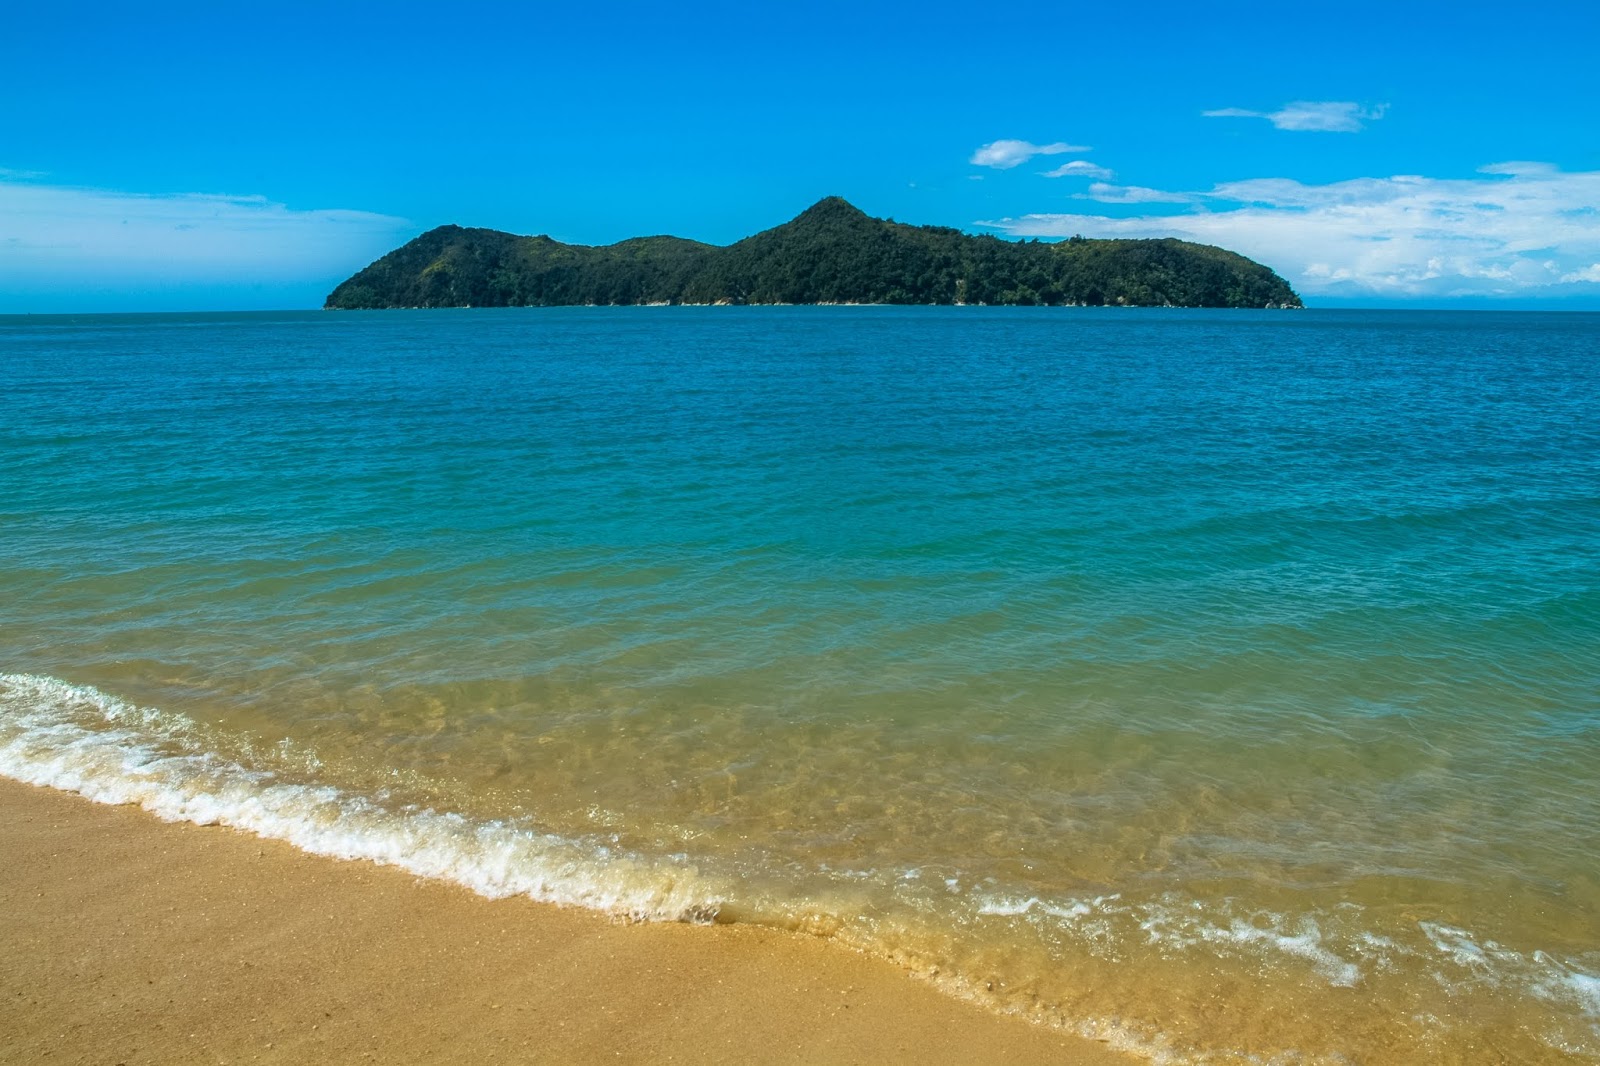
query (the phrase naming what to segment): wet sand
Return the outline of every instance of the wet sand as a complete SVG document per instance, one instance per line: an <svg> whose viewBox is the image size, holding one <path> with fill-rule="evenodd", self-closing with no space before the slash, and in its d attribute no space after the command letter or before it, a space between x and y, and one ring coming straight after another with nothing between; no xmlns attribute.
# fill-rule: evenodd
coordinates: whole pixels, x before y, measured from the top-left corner
<svg viewBox="0 0 1600 1066"><path fill-rule="evenodd" d="M593 913L515 899L489 901L451 884L423 881L398 870L307 855L288 846L223 828L163 823L138 808L98 806L74 795L0 781L0 1063L529 1062L1081 1063L1102 1066L1131 1061L1097 1044L953 1000L890 965L805 936L751 927L621 923Z"/></svg>

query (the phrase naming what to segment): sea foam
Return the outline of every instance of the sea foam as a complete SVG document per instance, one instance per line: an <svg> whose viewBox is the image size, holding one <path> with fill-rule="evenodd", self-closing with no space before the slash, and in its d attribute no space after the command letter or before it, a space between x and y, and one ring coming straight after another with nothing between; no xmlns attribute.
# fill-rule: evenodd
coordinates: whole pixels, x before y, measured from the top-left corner
<svg viewBox="0 0 1600 1066"><path fill-rule="evenodd" d="M292 780L278 770L253 767L212 750L206 729L184 715L133 704L93 688L30 674L0 674L0 776L72 792L105 804L135 804L166 821L226 826L284 842L312 854L398 867L418 876L455 882L487 898L519 897L592 909L635 920L714 922L729 915L793 928L833 928L845 943L900 961L951 993L1009 1011L1017 1010L983 993L985 982L943 969L951 960L923 956L850 927L844 915L816 924L776 900L743 901L737 877L708 872L684 856L642 856L602 837L580 838L544 832L528 819L479 819L360 794L314 779ZM1407 943L1350 926L1348 914L1337 933L1314 914L1292 916L1215 901L1208 905L1172 894L1135 900L1117 892L1075 896L965 892L950 878L946 896L972 920L1046 925L1102 958L1116 959L1138 941L1157 952L1251 959L1265 972L1299 964L1333 987L1353 988L1399 959L1427 967L1446 990L1489 985L1572 1007L1593 1023L1600 1022L1600 976L1544 952L1519 952L1445 923L1418 921L1416 941ZM1134 1033L1115 1018L1036 1016L1160 1063L1172 1057L1159 1033ZM1589 1057L1595 1050L1585 1039L1553 1034L1540 1037L1550 1046ZM873 871L833 872L833 881L872 877ZM314 772L314 757L299 762Z"/></svg>
<svg viewBox="0 0 1600 1066"><path fill-rule="evenodd" d="M396 866L419 876L456 882L490 899L518 896L565 905L577 905L639 920L713 921L726 896L692 865L638 856L598 841L563 838L514 821L471 819L452 812L393 805L324 784L288 782L271 771L250 768L202 749L196 724L182 715L134 705L89 687L29 674L0 674L0 774L25 782L74 792L102 804L136 804L165 821L227 826L288 843L311 854Z"/></svg>

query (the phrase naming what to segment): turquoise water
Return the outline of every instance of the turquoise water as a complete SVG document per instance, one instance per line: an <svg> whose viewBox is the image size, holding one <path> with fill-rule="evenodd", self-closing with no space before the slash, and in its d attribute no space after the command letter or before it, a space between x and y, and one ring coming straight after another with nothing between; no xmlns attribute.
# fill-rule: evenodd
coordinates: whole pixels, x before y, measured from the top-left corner
<svg viewBox="0 0 1600 1066"><path fill-rule="evenodd" d="M1600 315L932 308L577 308L539 310L0 318L0 772L181 818L238 825L326 853L391 862L495 895L519 893L646 918L761 922L811 931L896 960L953 992L1175 1061L1600 1060Z"/></svg>

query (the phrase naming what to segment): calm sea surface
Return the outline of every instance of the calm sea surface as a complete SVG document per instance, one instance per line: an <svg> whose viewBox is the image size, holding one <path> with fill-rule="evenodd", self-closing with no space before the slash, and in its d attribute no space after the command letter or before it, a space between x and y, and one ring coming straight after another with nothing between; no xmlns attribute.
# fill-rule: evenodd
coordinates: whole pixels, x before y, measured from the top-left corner
<svg viewBox="0 0 1600 1066"><path fill-rule="evenodd" d="M497 895L520 893L650 918L756 922L812 931L899 961L956 992L1172 1060L1398 1061L1600 1060L1600 315L1552 314L829 308L534 310L0 318L0 772L179 817L238 825L326 853L383 860Z"/></svg>

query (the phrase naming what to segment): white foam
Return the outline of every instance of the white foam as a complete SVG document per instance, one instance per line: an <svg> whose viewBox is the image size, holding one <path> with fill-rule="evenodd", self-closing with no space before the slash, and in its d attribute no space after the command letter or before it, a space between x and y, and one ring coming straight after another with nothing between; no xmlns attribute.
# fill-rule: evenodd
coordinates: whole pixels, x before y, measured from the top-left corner
<svg viewBox="0 0 1600 1066"><path fill-rule="evenodd" d="M597 843L545 834L529 825L496 820L482 821L427 809L397 808L329 786L287 783L275 775L220 758L197 744L195 723L179 715L137 707L95 690L33 675L0 674L0 774L28 783L75 792L101 804L137 804L164 820L225 825L286 842L313 854L393 865L420 876L457 882L489 898L514 896L597 909L638 919L710 921L726 897L692 866L667 859L646 859Z"/></svg>
<svg viewBox="0 0 1600 1066"><path fill-rule="evenodd" d="M984 897L977 911L980 916L1018 916L1036 913L1069 922L1095 914L1112 911L1110 904L1120 898L1119 893L1088 899L1071 898L1060 901L1046 901L1036 896L1024 899L1013 897Z"/></svg>
<svg viewBox="0 0 1600 1066"><path fill-rule="evenodd" d="M1600 976L1570 970L1562 981L1585 1014L1600 1020Z"/></svg>
<svg viewBox="0 0 1600 1066"><path fill-rule="evenodd" d="M1235 919L1226 930L1213 926L1202 930L1202 936L1209 940L1224 940L1242 944L1259 944L1281 953L1307 960L1335 987L1353 987L1362 977L1361 968L1324 947L1321 931L1315 919L1306 916L1291 933L1275 927L1263 928Z"/></svg>
<svg viewBox="0 0 1600 1066"><path fill-rule="evenodd" d="M1361 967L1327 947L1322 930L1315 918L1307 914L1291 923L1281 915L1263 912L1248 920L1224 912L1213 913L1194 900L1167 899L1135 903L1123 902L1120 892L1089 898L1044 899L1037 896L1024 897L984 896L976 913L983 916L1054 918L1059 928L1087 942L1114 945L1120 937L1142 934L1147 942L1164 950L1179 951L1201 946L1221 955L1253 954L1264 959L1281 954L1308 962L1332 985L1348 988L1362 979ZM1127 923L1127 927L1113 928L1112 919Z"/></svg>
<svg viewBox="0 0 1600 1066"><path fill-rule="evenodd" d="M1600 1020L1600 975L1588 973L1541 951L1534 953L1533 959L1542 969L1541 978L1533 982L1535 992L1545 999L1570 1001L1589 1018Z"/></svg>
<svg viewBox="0 0 1600 1066"><path fill-rule="evenodd" d="M1422 921L1417 924L1432 946L1449 960L1464 968L1487 972L1490 968L1490 959L1484 948L1477 943L1468 931L1440 923Z"/></svg>

